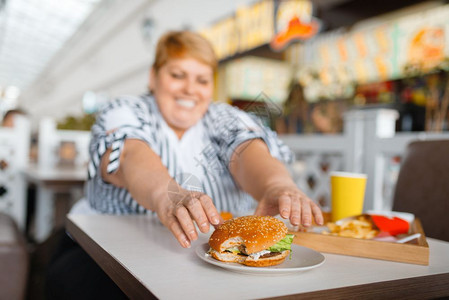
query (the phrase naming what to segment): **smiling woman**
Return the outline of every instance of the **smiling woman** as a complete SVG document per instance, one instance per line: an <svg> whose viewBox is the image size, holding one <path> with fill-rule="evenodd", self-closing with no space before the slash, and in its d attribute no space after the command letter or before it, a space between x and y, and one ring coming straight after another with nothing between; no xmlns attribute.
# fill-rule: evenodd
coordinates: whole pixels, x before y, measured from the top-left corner
<svg viewBox="0 0 449 300"><path fill-rule="evenodd" d="M182 247L189 248L198 237L197 227L204 234L212 227L223 223L219 212L226 211L238 216L253 211L259 215L280 215L295 225L311 225L313 216L319 225L323 220L319 207L298 189L283 164L292 161L292 153L259 119L225 103L213 103L211 99L213 92L213 74L216 68L216 58L209 42L196 33L182 31L168 33L161 38L157 46L156 55L150 78L150 94L137 97L121 97L109 103L99 112L96 123L92 128L87 199L74 207L72 213L109 214L136 214L153 213L157 215L162 224L168 228ZM84 277L84 272L91 262L82 263L71 258L50 274L65 289L56 289L59 298L63 298L73 282L74 274L79 274L78 290L91 290L93 280ZM109 288L105 285L94 290L105 296ZM71 277L64 281L63 276L68 267L72 270ZM77 266L83 266L83 270L77 271Z"/></svg>
<svg viewBox="0 0 449 300"><path fill-rule="evenodd" d="M217 67L217 62L214 52L207 42L200 36L191 32L178 32L163 36L159 42L156 51L156 58L151 72L150 81L150 90L153 94L157 102L160 111L165 120L171 128L175 131L180 139L185 131L199 121L206 112L212 97L213 87L213 73Z"/></svg>

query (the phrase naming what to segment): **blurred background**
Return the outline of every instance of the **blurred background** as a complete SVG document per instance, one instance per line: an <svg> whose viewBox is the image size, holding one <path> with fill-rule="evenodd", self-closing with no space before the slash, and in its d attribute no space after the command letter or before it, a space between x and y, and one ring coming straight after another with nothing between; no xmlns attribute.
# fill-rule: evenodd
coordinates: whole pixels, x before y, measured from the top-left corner
<svg viewBox="0 0 449 300"><path fill-rule="evenodd" d="M85 115L94 113L100 104L117 95L145 93L148 85L148 70L152 62L155 43L162 33L171 29L189 29L202 32L211 39L220 58L220 69L217 75L216 99L242 105L241 101L252 101L262 93L280 106L287 105L287 116L297 114L292 106L297 100L287 96L300 84L303 88L306 113L300 114L297 126L277 126L280 132L341 132L341 114L353 106L371 106L393 107L400 111L397 129L403 131L420 131L438 128L447 131L447 121L435 120L436 101L446 80L446 72L449 67L447 40L447 8L444 1L393 0L389 1L333 0L297 1L189 1L53 0L1 0L0 5L0 107L2 112L19 107L25 111L35 126L44 117L55 118L65 129L89 127L90 121L82 119ZM300 14L299 27L290 26L290 35L282 46L269 45L292 18L295 13ZM319 123L320 117L331 118L332 128ZM295 38L293 30L300 32Z"/></svg>
<svg viewBox="0 0 449 300"><path fill-rule="evenodd" d="M220 61L215 78L215 101L226 102L259 115L294 151L297 161L290 168L297 184L325 210L329 208L329 172L339 170L368 173L365 209L392 210L395 185L407 145L416 139L449 139L449 1L391 0L214 0L0 0L0 117L3 126L0 130L0 215L13 221L0 220L4 230L0 234L9 237L8 243L0 242L0 247L14 245L24 253L17 261L7 258L18 271L14 296L38 299L42 296L42 283L46 265L55 246L53 237L62 231L67 210L82 196L87 173L89 133L99 107L115 97L126 94L137 95L148 92L149 72L157 40L165 31L186 29L200 32L212 42ZM0 274L0 299L6 279L13 273ZM17 232L13 236L7 230Z"/></svg>

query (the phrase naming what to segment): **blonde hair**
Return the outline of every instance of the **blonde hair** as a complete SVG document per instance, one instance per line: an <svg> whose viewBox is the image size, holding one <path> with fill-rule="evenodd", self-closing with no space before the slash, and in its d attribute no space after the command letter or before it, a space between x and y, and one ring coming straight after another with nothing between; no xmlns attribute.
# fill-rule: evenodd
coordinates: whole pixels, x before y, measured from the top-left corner
<svg viewBox="0 0 449 300"><path fill-rule="evenodd" d="M176 58L193 58L203 63L212 67L215 72L218 62L214 51L211 44L205 38L198 34L190 31L170 31L162 36L159 40L156 49L155 60L153 64L153 69L156 74L162 66L167 63L168 60Z"/></svg>

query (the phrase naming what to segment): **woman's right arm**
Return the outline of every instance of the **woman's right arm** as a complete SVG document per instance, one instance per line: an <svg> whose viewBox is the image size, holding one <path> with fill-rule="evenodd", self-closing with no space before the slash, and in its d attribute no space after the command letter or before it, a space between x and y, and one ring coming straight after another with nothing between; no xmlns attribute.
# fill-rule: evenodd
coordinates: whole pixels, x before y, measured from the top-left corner
<svg viewBox="0 0 449 300"><path fill-rule="evenodd" d="M176 182L170 176L167 169L162 163L158 155L143 141L136 139L126 139L120 158L119 168L114 173L108 173L107 168L109 161L109 155L112 149L107 150L101 159L101 175L103 180L121 188L125 188L139 204L148 209L157 212L159 218L164 225L169 228L180 244L184 247L190 247L191 241L196 240L198 236L194 225L193 220L198 224L199 229L203 232L209 232L209 224L216 225L220 222L219 214L214 206L211 198L204 194L185 190L175 183L175 191L169 194L168 187L170 182Z"/></svg>
<svg viewBox="0 0 449 300"><path fill-rule="evenodd" d="M127 189L138 203L147 209L154 211L156 210L157 199L163 199L167 191L166 189L171 178L166 169L162 164L159 158L143 141L135 139L127 139L125 143L123 150L120 157L120 166L116 172L112 173L108 173L107 168L109 161L109 155L112 149L108 149L102 157L101 168L101 173L103 180L116 186Z"/></svg>

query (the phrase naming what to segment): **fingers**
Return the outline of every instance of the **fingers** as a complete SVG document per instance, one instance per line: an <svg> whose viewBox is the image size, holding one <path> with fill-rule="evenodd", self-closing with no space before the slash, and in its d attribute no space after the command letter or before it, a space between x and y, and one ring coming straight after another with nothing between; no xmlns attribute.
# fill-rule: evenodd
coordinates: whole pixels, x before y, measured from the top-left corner
<svg viewBox="0 0 449 300"><path fill-rule="evenodd" d="M201 232L205 233L209 231L209 219L208 219L206 210L204 207L203 202L208 202L208 198L211 201L209 197L203 194L199 195L192 195L191 199L187 202L186 206L191 216L198 226ZM212 203L211 204L213 208L215 208ZM191 219L189 217L190 221L191 223ZM206 200L201 200L201 199L205 199Z"/></svg>
<svg viewBox="0 0 449 300"><path fill-rule="evenodd" d="M183 206L178 206L175 212L175 215L178 221L181 226L184 233L186 234L190 241L195 241L198 237L198 235L196 230L189 213L185 207Z"/></svg>
<svg viewBox="0 0 449 300"><path fill-rule="evenodd" d="M279 212L281 216L286 219L290 219L291 224L295 226L299 225L302 219L301 213L304 209L300 194L294 193L290 194L283 194L278 198L279 206Z"/></svg>
<svg viewBox="0 0 449 300"><path fill-rule="evenodd" d="M311 202L311 205L312 213L316 222L318 225L322 225L324 224L324 220L323 215L321 210L317 204L313 202Z"/></svg>
<svg viewBox="0 0 449 300"><path fill-rule="evenodd" d="M301 204L301 222L303 226L310 226L312 222L311 209L311 200L304 196L302 196L300 200Z"/></svg>
<svg viewBox="0 0 449 300"><path fill-rule="evenodd" d="M210 224L217 225L223 222L222 218L215 207L211 198L205 194L194 192L184 191L182 197L177 197L173 202L169 202L165 208L160 210L158 214L161 221L173 234L181 245L182 247L189 248L192 241L198 239L198 233L194 223L196 223L200 231L204 233L208 232L210 228Z"/></svg>
<svg viewBox="0 0 449 300"><path fill-rule="evenodd" d="M295 194L291 196L292 200L292 205L290 219L291 224L295 226L300 225L300 224L302 220L301 213L304 209L300 196L301 195Z"/></svg>
<svg viewBox="0 0 449 300"><path fill-rule="evenodd" d="M291 209L292 205L291 197L287 194L284 194L279 197L279 212L281 216L282 217L286 219L290 217L291 213Z"/></svg>
<svg viewBox="0 0 449 300"><path fill-rule="evenodd" d="M302 193L294 192L290 193L284 193L279 196L277 200L279 207L279 213L284 219L289 219L292 225L296 226L301 224L307 227L312 224L312 218L315 218L316 224L322 225L324 222L321 210L317 204L316 204ZM259 205L257 211L256 209L256 216L263 205Z"/></svg>
<svg viewBox="0 0 449 300"><path fill-rule="evenodd" d="M181 246L185 248L190 248L191 244L189 240L185 234L180 224L177 219L173 216L168 218L167 219L165 223L161 218L162 223L169 229L178 241Z"/></svg>
<svg viewBox="0 0 449 300"><path fill-rule="evenodd" d="M203 209L209 221L212 225L218 225L222 223L223 221L214 204L213 203L212 199L208 196L204 194L202 194L199 198Z"/></svg>
<svg viewBox="0 0 449 300"><path fill-rule="evenodd" d="M191 242L197 239L198 235L189 213L186 208L181 206L177 208L175 214L165 219L160 217L162 223L169 229L178 241L181 246L185 248L190 248Z"/></svg>

